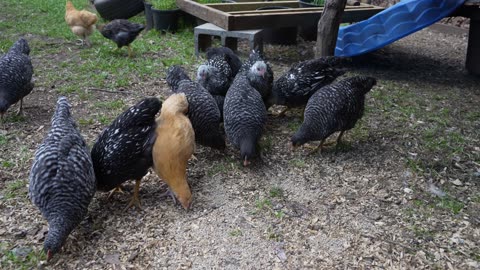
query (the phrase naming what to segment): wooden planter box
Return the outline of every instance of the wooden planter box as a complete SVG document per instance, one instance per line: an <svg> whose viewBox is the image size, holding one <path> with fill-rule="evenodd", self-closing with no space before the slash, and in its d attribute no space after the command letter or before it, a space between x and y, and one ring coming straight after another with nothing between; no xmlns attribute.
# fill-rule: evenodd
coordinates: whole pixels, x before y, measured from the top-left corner
<svg viewBox="0 0 480 270"><path fill-rule="evenodd" d="M317 24L324 7L314 8L299 8L299 1L287 1L253 2L222 3L208 4L201 4L191 0L176 0L177 6L186 12L197 17L214 24L226 30L242 30L281 27L298 26L311 26ZM368 18L384 9L385 8L362 4L359 6L347 6L343 15L342 22L357 22ZM256 10L256 9L271 6L282 6L289 7L292 9L272 10Z"/></svg>

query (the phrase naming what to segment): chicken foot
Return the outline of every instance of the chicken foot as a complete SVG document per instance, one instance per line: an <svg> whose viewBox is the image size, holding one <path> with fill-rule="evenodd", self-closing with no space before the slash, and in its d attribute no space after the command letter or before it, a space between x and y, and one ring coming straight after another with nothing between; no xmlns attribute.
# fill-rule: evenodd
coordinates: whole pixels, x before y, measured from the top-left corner
<svg viewBox="0 0 480 270"><path fill-rule="evenodd" d="M127 210L133 206L136 206L139 210L143 209L141 207L139 196L139 191L140 187L141 179L137 179L139 180L136 180L135 188L134 189L134 193L129 203L125 209L126 210Z"/></svg>
<svg viewBox="0 0 480 270"><path fill-rule="evenodd" d="M114 193L122 193L122 194L124 193L122 189L122 186L120 185L118 186L109 192L109 194L107 198L107 200L110 200Z"/></svg>
<svg viewBox="0 0 480 270"><path fill-rule="evenodd" d="M171 197L171 200L172 198L174 204L175 204L176 206L177 202L175 195L170 189L171 188L167 188L166 192L163 193L158 197L162 198L167 197Z"/></svg>

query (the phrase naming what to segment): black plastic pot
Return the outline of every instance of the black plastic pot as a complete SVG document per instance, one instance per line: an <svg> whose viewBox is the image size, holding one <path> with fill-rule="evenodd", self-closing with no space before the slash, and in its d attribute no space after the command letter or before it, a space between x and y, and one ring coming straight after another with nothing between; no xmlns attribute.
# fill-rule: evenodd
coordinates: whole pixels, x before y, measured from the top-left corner
<svg viewBox="0 0 480 270"><path fill-rule="evenodd" d="M263 42L270 44L283 45L293 45L297 43L297 27L283 27L281 28L264 28L263 33ZM262 10L283 9L289 9L289 7L277 6L270 6L266 7L259 8L256 10Z"/></svg>
<svg viewBox="0 0 480 270"><path fill-rule="evenodd" d="M151 12L152 4L150 3L144 2L144 8L146 20L146 28L145 30L147 31L153 28L154 24L153 21L152 10Z"/></svg>
<svg viewBox="0 0 480 270"><path fill-rule="evenodd" d="M158 10L153 7L151 9L152 13L154 28L159 31L164 31L175 32L178 28L178 23L180 15L180 9L168 10Z"/></svg>
<svg viewBox="0 0 480 270"><path fill-rule="evenodd" d="M142 0L94 0L94 5L97 11L101 17L107 20L120 19L127 19L136 15L144 10L144 4Z"/></svg>

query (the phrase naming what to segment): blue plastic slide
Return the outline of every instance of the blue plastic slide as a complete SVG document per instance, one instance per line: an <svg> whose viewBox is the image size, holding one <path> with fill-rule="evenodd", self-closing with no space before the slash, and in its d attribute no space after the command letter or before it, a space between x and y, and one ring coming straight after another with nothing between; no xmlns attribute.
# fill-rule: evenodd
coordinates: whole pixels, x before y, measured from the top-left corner
<svg viewBox="0 0 480 270"><path fill-rule="evenodd" d="M432 24L449 15L465 2L465 0L404 0L377 14L368 19L339 29L338 37L335 52L335 56L354 56L376 50L406 36Z"/></svg>

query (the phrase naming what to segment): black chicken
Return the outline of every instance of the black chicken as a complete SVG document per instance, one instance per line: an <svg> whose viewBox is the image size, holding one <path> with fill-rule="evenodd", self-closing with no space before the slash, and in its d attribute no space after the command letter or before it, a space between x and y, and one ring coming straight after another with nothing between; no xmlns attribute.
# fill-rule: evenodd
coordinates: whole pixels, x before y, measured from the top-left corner
<svg viewBox="0 0 480 270"><path fill-rule="evenodd" d="M128 209L134 205L140 208L140 201L138 197L139 189L141 180L153 163L152 156L152 149L155 138L155 130L156 126L155 117L161 108L161 102L156 98L146 98L128 109L118 116L109 127L104 130L95 143L92 149L91 154L97 182L97 189L101 191L108 191L118 187L124 182L128 180L135 179L136 183L133 196L127 208Z"/></svg>
<svg viewBox="0 0 480 270"><path fill-rule="evenodd" d="M224 112L224 125L226 134L228 139L232 144L240 149L241 159L244 166L248 166L252 158L256 156L256 149L265 125L267 112L260 93L253 87L249 77L262 77L262 72L254 68L244 72L239 72L233 82L227 93L225 100L223 114ZM260 61L252 65L254 67L258 64L263 62Z"/></svg>
<svg viewBox="0 0 480 270"><path fill-rule="evenodd" d="M267 98L271 95L273 82L273 72L270 66L263 58L259 52L254 50L251 53L248 60L244 62L239 72L240 73L246 73L250 82L250 85L254 87L261 95L263 100L266 105Z"/></svg>
<svg viewBox="0 0 480 270"><path fill-rule="evenodd" d="M189 104L188 116L191 121L195 134L195 139L200 144L221 150L225 148L225 139L220 131L221 113L215 100L209 92L197 82L193 82L188 76L185 70L179 66L171 66L167 72L167 84L171 87L173 92L178 93L185 93Z"/></svg>
<svg viewBox="0 0 480 270"><path fill-rule="evenodd" d="M306 142L320 140L320 145L313 151L315 152L322 148L325 139L335 132L341 131L337 139L337 144L339 143L344 132L354 127L358 119L362 117L364 109L364 104L365 96L376 83L376 79L371 77L355 76L321 88L309 99L305 109L304 120L300 128L291 139L292 144L294 147L302 145Z"/></svg>
<svg viewBox="0 0 480 270"><path fill-rule="evenodd" d="M139 34L145 27L143 24L133 23L125 19L116 19L103 26L98 26L98 28L104 37L114 41L118 45L117 50L126 45L128 49L128 56L132 58L132 53L130 45L136 38Z"/></svg>
<svg viewBox="0 0 480 270"><path fill-rule="evenodd" d="M334 67L339 63L339 58L333 57L323 57L321 58L305 61L298 63L293 66L279 78L274 83L272 93L268 99L267 108L274 104L287 106L288 107L279 114L281 117L289 108L303 106L307 103L309 98L320 88L332 82L339 76L343 75L345 72Z"/></svg>
<svg viewBox="0 0 480 270"><path fill-rule="evenodd" d="M32 80L33 72L33 67L29 56L30 50L29 46L26 40L21 38L15 42L7 53L1 57L0 62L0 115L2 119L9 107L19 101L20 103L18 114L22 113L23 98L33 90L34 84Z"/></svg>
<svg viewBox="0 0 480 270"><path fill-rule="evenodd" d="M44 249L49 259L60 250L71 231L81 222L87 213L89 204L95 194L95 176L89 151L85 142L77 129L76 125L70 114L70 105L65 97L60 97L57 102L57 107L52 119L51 129L42 143L37 150L30 174L29 192L31 200L40 210L43 216L47 219L49 226L48 234L44 243Z"/></svg>
<svg viewBox="0 0 480 270"><path fill-rule="evenodd" d="M223 109L225 98L225 96L219 95L213 95L213 97L215 100L218 106L220 113L222 123L223 121Z"/></svg>
<svg viewBox="0 0 480 270"><path fill-rule="evenodd" d="M234 78L239 71L242 65L242 61L240 59L230 48L226 47L212 47L206 50L206 57L207 59L211 59L215 57L216 56L221 56L225 55L228 63L232 71L232 75Z"/></svg>
<svg viewBox="0 0 480 270"><path fill-rule="evenodd" d="M212 58L208 59L206 63L199 66L197 72L197 82L201 85L206 89L213 95L225 95L229 88L234 77L233 72L227 60L225 55L214 55Z"/></svg>

